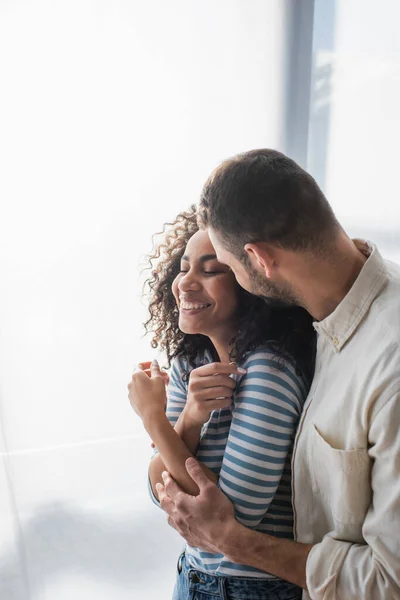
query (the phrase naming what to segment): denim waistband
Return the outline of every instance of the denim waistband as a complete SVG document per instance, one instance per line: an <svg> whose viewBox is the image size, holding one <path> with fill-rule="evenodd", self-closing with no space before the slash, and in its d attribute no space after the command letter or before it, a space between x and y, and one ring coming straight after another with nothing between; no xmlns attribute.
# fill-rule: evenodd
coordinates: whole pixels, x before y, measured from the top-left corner
<svg viewBox="0 0 400 600"><path fill-rule="evenodd" d="M231 600L300 600L302 595L302 589L295 585L280 579L266 579L254 577L230 577L208 574L191 567L184 553L179 557L178 566L178 570L187 580L187 584L190 592L197 591L210 596L210 600L215 596L216 599Z"/></svg>

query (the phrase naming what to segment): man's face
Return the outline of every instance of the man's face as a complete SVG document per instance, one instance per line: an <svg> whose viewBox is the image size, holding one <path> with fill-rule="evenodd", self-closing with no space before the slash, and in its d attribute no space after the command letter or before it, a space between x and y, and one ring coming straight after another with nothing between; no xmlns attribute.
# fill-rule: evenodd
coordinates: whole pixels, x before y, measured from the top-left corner
<svg viewBox="0 0 400 600"><path fill-rule="evenodd" d="M214 248L218 261L229 266L233 272L240 286L249 292L264 299L267 304L275 308L285 308L298 304L294 294L288 289L271 281L261 270L254 267L249 258L245 261L241 261L224 246L220 237L215 230L208 228L209 237Z"/></svg>

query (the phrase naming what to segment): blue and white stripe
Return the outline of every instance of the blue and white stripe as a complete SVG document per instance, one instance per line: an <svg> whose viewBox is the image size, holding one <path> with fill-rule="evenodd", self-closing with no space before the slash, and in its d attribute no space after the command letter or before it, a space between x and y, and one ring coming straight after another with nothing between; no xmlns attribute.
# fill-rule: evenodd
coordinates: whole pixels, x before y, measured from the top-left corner
<svg viewBox="0 0 400 600"><path fill-rule="evenodd" d="M231 408L212 411L209 421L204 425L196 457L207 466L219 475L219 486L233 503L237 520L247 527L279 537L293 539L293 515L291 497L291 455L296 428L307 392L306 382L299 376L291 362L278 358L268 345L263 345L249 353L240 365L247 370L247 374L239 377ZM193 567L216 575L272 578L268 573L243 565L230 563L223 555L209 553L187 546L186 552L188 560ZM172 366L168 391L167 418L174 425L183 409L187 398L187 385L183 376L187 371L187 361L181 357L175 359ZM196 367L211 362L211 357L207 354L197 358Z"/></svg>

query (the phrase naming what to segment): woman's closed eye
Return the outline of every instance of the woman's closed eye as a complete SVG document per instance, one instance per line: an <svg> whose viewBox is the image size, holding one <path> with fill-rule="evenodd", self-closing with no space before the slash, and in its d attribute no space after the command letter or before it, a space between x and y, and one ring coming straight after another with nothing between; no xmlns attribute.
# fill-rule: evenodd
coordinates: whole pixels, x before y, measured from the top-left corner
<svg viewBox="0 0 400 600"><path fill-rule="evenodd" d="M222 274L226 272L227 271L223 271L221 270L219 271L204 271L203 273L206 275L211 275L209 276L215 275Z"/></svg>
<svg viewBox="0 0 400 600"><path fill-rule="evenodd" d="M203 273L203 275L212 276L220 274L228 273L230 271L226 270L221 270L223 269L219 270L205 270L201 273ZM189 272L189 269L181 268L179 272L181 274L185 274Z"/></svg>

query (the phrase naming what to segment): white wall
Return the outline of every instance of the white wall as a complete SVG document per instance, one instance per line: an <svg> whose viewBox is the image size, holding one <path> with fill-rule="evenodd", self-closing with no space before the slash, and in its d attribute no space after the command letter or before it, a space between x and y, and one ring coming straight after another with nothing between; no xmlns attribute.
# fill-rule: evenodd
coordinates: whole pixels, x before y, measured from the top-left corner
<svg viewBox="0 0 400 600"><path fill-rule="evenodd" d="M168 597L181 540L166 526L164 516L149 504L145 487L150 445L128 403L126 386L134 364L152 355L147 342L141 339L145 311L140 299L139 258L151 248L151 236L167 220L197 200L204 178L223 157L255 146L282 147L284 105L286 4L278 0L162 1L18 0L0 3L0 162L1 166L0 277L1 452L3 460L0 483L0 597L9 599L84 600Z"/></svg>

